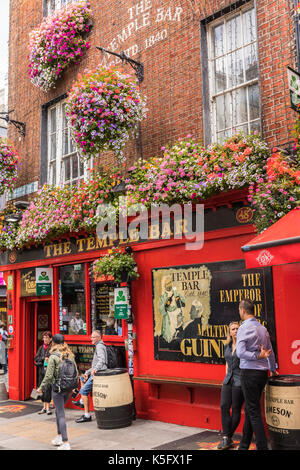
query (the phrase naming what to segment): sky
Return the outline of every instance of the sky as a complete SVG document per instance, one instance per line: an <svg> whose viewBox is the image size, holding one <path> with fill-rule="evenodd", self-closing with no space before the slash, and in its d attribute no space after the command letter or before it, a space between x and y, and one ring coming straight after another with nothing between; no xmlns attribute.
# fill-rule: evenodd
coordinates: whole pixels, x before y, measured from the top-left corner
<svg viewBox="0 0 300 470"><path fill-rule="evenodd" d="M9 0L0 0L0 86L3 85L4 78L8 71L8 50L9 28Z"/></svg>

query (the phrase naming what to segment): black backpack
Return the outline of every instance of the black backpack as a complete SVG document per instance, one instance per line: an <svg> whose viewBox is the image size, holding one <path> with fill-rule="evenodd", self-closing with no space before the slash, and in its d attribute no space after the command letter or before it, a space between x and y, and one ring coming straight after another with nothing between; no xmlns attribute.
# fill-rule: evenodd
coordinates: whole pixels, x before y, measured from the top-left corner
<svg viewBox="0 0 300 470"><path fill-rule="evenodd" d="M65 391L70 392L78 386L78 373L76 365L74 362L68 359L63 359L59 365L58 372L58 377L53 387L53 389L56 393L65 392Z"/></svg>
<svg viewBox="0 0 300 470"><path fill-rule="evenodd" d="M106 345L107 359L107 367L108 369L112 369L118 367L118 363L117 354L116 348L112 345L108 345L107 347Z"/></svg>

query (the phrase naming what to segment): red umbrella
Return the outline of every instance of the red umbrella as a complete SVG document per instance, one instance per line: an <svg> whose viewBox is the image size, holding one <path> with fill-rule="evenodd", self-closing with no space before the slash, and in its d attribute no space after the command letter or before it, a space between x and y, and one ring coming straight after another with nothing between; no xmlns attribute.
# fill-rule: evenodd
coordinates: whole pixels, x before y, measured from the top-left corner
<svg viewBox="0 0 300 470"><path fill-rule="evenodd" d="M262 233L254 238L246 245L242 246L241 250L245 253L246 267L248 268L252 268L276 265L300 262L300 207L296 207Z"/></svg>

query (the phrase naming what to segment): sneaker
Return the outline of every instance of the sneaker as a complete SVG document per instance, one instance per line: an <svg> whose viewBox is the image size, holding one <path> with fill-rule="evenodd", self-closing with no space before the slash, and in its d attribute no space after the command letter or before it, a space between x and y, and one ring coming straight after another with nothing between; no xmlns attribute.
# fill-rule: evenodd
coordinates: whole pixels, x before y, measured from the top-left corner
<svg viewBox="0 0 300 470"><path fill-rule="evenodd" d="M233 445L233 441L232 441L231 437L227 436L223 436L222 440L219 444L217 448L219 450L225 450L229 448Z"/></svg>
<svg viewBox="0 0 300 470"><path fill-rule="evenodd" d="M57 435L52 441L52 445L57 446L59 446L63 444L62 438L61 435Z"/></svg>
<svg viewBox="0 0 300 470"><path fill-rule="evenodd" d="M75 422L77 423L88 422L92 421L92 420L91 416L87 417L84 415L82 415L82 416L76 419Z"/></svg>
<svg viewBox="0 0 300 470"><path fill-rule="evenodd" d="M43 409L38 412L38 414L43 414L47 412L47 410L43 408Z"/></svg>
<svg viewBox="0 0 300 470"><path fill-rule="evenodd" d="M71 448L69 442L65 442L63 443L59 446L57 450L71 450Z"/></svg>
<svg viewBox="0 0 300 470"><path fill-rule="evenodd" d="M47 413L47 415L52 415L52 411L50 410L48 410Z"/></svg>
<svg viewBox="0 0 300 470"><path fill-rule="evenodd" d="M83 403L82 403L79 401L72 400L72 403L73 405L83 409L84 407Z"/></svg>

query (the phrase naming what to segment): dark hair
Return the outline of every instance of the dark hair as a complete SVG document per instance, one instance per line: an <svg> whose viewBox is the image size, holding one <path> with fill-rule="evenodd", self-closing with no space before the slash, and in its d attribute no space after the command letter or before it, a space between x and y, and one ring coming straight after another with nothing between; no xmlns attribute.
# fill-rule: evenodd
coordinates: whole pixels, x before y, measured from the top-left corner
<svg viewBox="0 0 300 470"><path fill-rule="evenodd" d="M52 339L53 343L58 344L63 344L65 342L64 337L62 334L55 334Z"/></svg>
<svg viewBox="0 0 300 470"><path fill-rule="evenodd" d="M239 303L239 307L244 309L249 315L254 315L254 303L250 300L243 300Z"/></svg>
<svg viewBox="0 0 300 470"><path fill-rule="evenodd" d="M45 331L42 336L43 337L48 336L51 340L52 336L52 333L49 331Z"/></svg>

